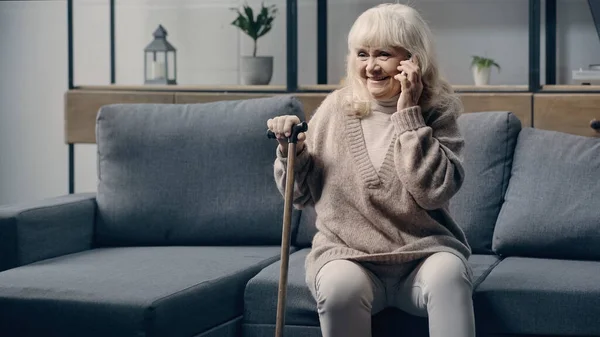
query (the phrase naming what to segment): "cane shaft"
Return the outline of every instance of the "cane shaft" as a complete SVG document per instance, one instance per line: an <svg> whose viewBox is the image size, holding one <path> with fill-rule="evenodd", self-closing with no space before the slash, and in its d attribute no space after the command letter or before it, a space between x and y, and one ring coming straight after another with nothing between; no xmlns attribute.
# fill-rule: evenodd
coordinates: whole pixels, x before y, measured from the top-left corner
<svg viewBox="0 0 600 337"><path fill-rule="evenodd" d="M285 195L285 206L284 210L282 234L281 251L281 262L279 284L275 337L283 337L283 330L285 322L285 309L287 290L289 262L289 257L291 234L291 218L293 206L294 174L294 170L296 150L296 143L288 143L288 154L286 180Z"/></svg>

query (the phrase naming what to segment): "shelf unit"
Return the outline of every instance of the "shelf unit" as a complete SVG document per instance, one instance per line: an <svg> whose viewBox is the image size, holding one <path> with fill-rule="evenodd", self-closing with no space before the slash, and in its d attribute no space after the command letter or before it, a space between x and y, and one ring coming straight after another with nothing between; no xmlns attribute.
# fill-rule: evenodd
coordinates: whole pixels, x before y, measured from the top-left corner
<svg viewBox="0 0 600 337"><path fill-rule="evenodd" d="M78 143L94 143L93 127L94 115L100 105L119 102L150 102L183 103L203 102L220 99L247 98L278 94L293 94L303 100L308 114L330 92L336 89L340 86L328 84L327 73L327 14L328 0L315 0L317 4L317 85L298 85L298 0L286 0L286 85L249 86L237 85L215 86L191 86L181 85L171 86L117 85L115 65L115 0L109 0L110 72L110 84L102 86L76 85L73 80L73 65L75 61L73 55L73 0L67 0L68 68L68 91L65 96L65 119L66 123L65 140L68 146L69 159L69 193L74 193L75 186L74 179L74 146ZM545 0L545 26L546 84L540 84L541 23L541 0L528 0L529 32L529 68L528 85L513 85L473 86L457 85L453 87L461 97L466 109L505 109L515 112L526 126L533 126L537 120L534 115L537 96L549 96L540 100L547 106L554 96L559 100L565 101L561 94L600 94L600 86L556 85L556 23L557 19L556 0ZM590 95L591 99L600 100L600 95Z"/></svg>
<svg viewBox="0 0 600 337"><path fill-rule="evenodd" d="M288 93L302 92L307 90L327 92L332 90L332 86L327 83L327 4L328 0L316 0L317 6L317 84L310 86L299 86L298 81L298 0L286 0L286 80L286 84L283 90ZM529 0L529 65L528 92L541 92L540 79L541 0ZM548 84L555 84L556 72L556 0L546 0L546 54L547 58L546 76ZM69 89L84 89L85 86L76 86L73 82L73 0L67 0L68 37ZM116 80L115 59L115 0L109 0L109 24L110 48L109 52L110 62L110 83L114 85ZM279 86L267 86L263 88L257 88L250 86L227 86L235 92L254 92L258 90L279 92L283 89ZM466 91L488 92L505 91L507 90L498 86L493 86L478 88L467 86L457 86ZM202 91L215 91L215 88L199 87L195 90ZM138 90L151 90L150 88L144 87ZM523 91L520 87L516 91ZM179 90L179 85L177 88L171 90Z"/></svg>

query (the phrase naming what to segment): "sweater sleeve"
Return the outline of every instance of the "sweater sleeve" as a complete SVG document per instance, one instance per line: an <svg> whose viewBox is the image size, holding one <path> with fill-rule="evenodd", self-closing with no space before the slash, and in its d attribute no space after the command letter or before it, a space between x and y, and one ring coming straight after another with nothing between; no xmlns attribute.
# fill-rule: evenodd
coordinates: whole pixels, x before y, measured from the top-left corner
<svg viewBox="0 0 600 337"><path fill-rule="evenodd" d="M457 115L453 112L442 113L434 112L430 119L429 125L426 124L420 107L416 106L395 112L391 117L397 136L394 151L394 162L399 178L418 204L425 209L431 210L443 207L460 188L464 180L464 170L462 164L462 156L464 141L460 133L457 122Z"/></svg>
<svg viewBox="0 0 600 337"><path fill-rule="evenodd" d="M313 161L308 149L308 144L305 143L304 149L295 157L294 174L294 181L293 204L298 210L313 202L307 182L308 175L310 174ZM282 196L285 196L285 189L286 183L288 158L284 156L277 145L275 164L274 162L274 174L277 187Z"/></svg>
<svg viewBox="0 0 600 337"><path fill-rule="evenodd" d="M324 124L323 120L328 114L333 107L332 104L333 99L331 94L323 100L319 107L313 114L308 123L308 129L306 133L306 137L304 149L295 157L294 174L293 206L298 209L302 209L307 206L315 204L319 198L322 186L321 173L320 167L317 163L318 151L320 141L320 134L323 133ZM282 196L285 196L285 191L288 159L281 152L277 146L275 163L274 164L274 173L276 185Z"/></svg>

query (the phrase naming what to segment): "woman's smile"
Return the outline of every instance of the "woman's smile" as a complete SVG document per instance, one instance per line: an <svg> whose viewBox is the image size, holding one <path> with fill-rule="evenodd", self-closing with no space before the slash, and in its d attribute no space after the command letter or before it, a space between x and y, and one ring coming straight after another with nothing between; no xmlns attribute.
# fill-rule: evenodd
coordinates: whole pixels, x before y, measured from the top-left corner
<svg viewBox="0 0 600 337"><path fill-rule="evenodd" d="M369 77L367 81L373 84L383 84L391 77L389 76L373 76L375 77Z"/></svg>

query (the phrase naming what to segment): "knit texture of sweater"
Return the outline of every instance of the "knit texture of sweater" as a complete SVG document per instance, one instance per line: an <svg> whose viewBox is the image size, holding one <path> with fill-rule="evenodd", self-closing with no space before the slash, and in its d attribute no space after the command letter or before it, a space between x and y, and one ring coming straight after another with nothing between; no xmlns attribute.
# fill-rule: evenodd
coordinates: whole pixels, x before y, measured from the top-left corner
<svg viewBox="0 0 600 337"><path fill-rule="evenodd" d="M315 280L318 271L328 262L338 259L400 267L427 257L437 252L450 252L461 258L469 271L467 260L471 253L465 235L448 212L449 199L461 188L464 177L462 154L464 143L456 121L461 111L430 111L423 113L419 105L391 113L390 119L394 130L380 168L376 169L369 155L360 118L349 113L341 100L347 89L339 89L328 95L310 119L304 147L295 160L293 203L298 210L312 204L317 214L316 221L317 232L312 240L312 248L305 261L306 281L312 295L316 297ZM287 159L277 148L274 169L275 181L280 192L284 195Z"/></svg>

